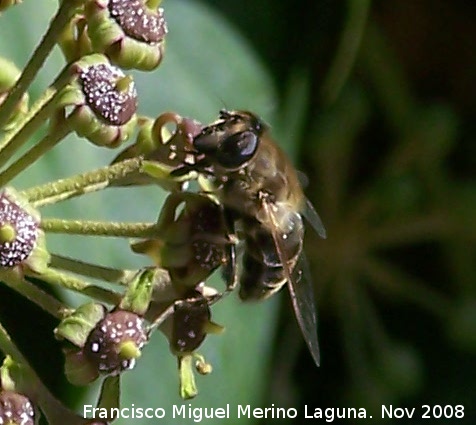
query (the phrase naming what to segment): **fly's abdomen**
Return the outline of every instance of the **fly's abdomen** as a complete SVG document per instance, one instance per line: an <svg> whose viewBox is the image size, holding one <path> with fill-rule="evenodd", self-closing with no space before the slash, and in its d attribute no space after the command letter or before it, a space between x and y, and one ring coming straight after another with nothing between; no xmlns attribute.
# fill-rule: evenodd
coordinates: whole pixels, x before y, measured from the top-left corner
<svg viewBox="0 0 476 425"><path fill-rule="evenodd" d="M243 270L241 275L239 296L243 300L259 300L266 299L284 286L286 282L285 274L282 265L274 267L267 265L259 259L255 258L255 255L260 253L245 251L243 258Z"/></svg>
<svg viewBox="0 0 476 425"><path fill-rule="evenodd" d="M242 270L240 282L240 298L244 300L258 300L267 298L279 290L286 284L288 276L292 274L302 249L302 226L295 226L286 234L275 232L275 237L269 229L256 220L246 220L243 227L245 234L245 245L242 264ZM278 238L279 245L275 242Z"/></svg>

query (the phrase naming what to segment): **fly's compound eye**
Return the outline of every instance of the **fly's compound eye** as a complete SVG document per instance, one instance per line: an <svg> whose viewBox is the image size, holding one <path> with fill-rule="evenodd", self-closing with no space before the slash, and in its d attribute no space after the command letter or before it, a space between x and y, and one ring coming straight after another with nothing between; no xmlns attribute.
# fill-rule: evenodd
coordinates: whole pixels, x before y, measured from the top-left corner
<svg viewBox="0 0 476 425"><path fill-rule="evenodd" d="M256 151L258 146L258 137L254 132L248 131L245 131L236 133L224 139L220 145L216 152L216 159L219 164L227 168L237 168L241 166L252 158Z"/></svg>
<svg viewBox="0 0 476 425"><path fill-rule="evenodd" d="M198 152L202 154L215 155L219 145L220 137L219 133L210 129L212 128L207 127L197 136L195 138L193 142L194 147Z"/></svg>

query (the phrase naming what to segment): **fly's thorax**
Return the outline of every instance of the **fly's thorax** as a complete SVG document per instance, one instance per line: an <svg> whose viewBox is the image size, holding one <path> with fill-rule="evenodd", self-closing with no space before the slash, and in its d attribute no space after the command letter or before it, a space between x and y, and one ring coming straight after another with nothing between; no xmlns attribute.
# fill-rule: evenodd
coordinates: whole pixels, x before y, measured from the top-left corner
<svg viewBox="0 0 476 425"><path fill-rule="evenodd" d="M304 204L304 194L295 168L291 161L284 151L265 133L257 150L256 155L247 163L247 168L249 179L254 181L260 185L262 192L269 194L271 202L278 202L288 203L291 209L300 211Z"/></svg>

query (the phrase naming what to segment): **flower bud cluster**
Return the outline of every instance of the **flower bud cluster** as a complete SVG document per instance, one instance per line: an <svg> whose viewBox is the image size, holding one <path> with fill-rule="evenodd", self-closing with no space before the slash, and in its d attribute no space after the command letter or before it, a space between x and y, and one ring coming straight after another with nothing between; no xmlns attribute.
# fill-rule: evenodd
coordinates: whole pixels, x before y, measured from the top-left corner
<svg viewBox="0 0 476 425"><path fill-rule="evenodd" d="M157 233L134 242L131 247L135 252L148 254L155 262L154 266L140 270L134 278L121 281L127 289L116 293L96 287L94 292L89 284L77 285L77 279L69 288L98 299L73 309L56 307L63 305L35 286L28 278L42 278L46 281L63 284L54 261L66 260L49 254L45 245L46 220L32 207L79 195L93 189L95 185L85 179L67 186L66 179L51 183L45 195L28 197L9 187L0 187L0 278L6 280L14 275L28 295L41 295L42 303L51 303L46 310L60 319L55 332L65 355L65 373L70 382L77 385L87 385L101 376L111 379L132 368L149 340L151 330L158 326L168 339L171 352L178 358L182 396L187 398L196 395L190 367L196 359L195 370L202 374L211 373L211 366L196 352L210 333L219 333L224 329L211 321L211 305L222 296L215 289L205 286L205 282L216 269L227 263L230 243L222 208L212 196L183 191L189 180L198 178L194 173L173 177L173 171L186 165L193 165L197 157L192 141L204 128L198 121L167 111L156 118L138 117L138 93L132 77L124 73L122 69L154 70L163 60L167 27L163 8L151 7L152 0L89 0L69 2L60 1L60 9L69 11L69 19L60 29L57 42L69 64L46 92L45 97L28 109L28 95L22 95L3 130L12 130L13 137L4 144L13 152L34 130L38 116L50 121L46 138L12 165L28 167L45 146L53 145L72 131L100 147L117 148L139 129L135 142L118 154L111 167L136 158L142 166L129 174L109 180L105 177L100 183L121 186L155 183L172 192L164 204L157 222ZM34 424L35 411L27 397L6 389L0 392L0 424ZM0 106L16 93L20 72L10 62L0 58ZM101 298L105 293L114 295L112 306L106 306ZM1 10L15 2L0 2ZM0 144L0 163L3 168L2 148ZM10 181L16 174L7 169ZM56 186L67 187L61 192Z"/></svg>

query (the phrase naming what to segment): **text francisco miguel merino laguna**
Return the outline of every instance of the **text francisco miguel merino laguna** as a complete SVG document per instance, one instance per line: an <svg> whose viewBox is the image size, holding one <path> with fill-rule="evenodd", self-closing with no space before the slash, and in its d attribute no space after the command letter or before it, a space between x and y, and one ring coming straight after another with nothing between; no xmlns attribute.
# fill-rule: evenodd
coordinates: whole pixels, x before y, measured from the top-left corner
<svg viewBox="0 0 476 425"><path fill-rule="evenodd" d="M186 405L173 405L168 409L160 408L148 408L136 407L132 403L130 407L114 408L96 408L91 405L85 405L83 411L84 417L99 419L117 418L134 419L140 419L144 418L153 419L171 418L184 419L191 419L197 423L201 422L205 418L217 419L226 418L263 418L273 419L286 418L325 419L327 423L339 418L352 418L359 419L368 418L365 408L327 408L323 409L311 407L306 405L301 409L276 407L272 403L270 407L262 408L254 408L250 405L237 405L234 409L228 403L225 407L216 408L194 407L190 404Z"/></svg>

